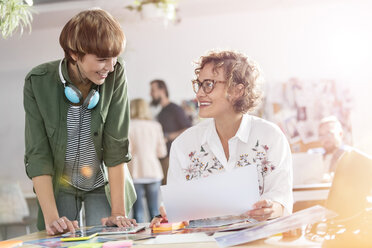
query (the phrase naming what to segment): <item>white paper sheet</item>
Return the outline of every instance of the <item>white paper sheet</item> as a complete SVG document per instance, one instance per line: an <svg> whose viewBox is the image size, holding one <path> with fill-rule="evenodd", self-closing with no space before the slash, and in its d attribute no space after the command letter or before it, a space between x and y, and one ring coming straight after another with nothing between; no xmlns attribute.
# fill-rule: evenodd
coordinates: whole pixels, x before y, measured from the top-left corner
<svg viewBox="0 0 372 248"><path fill-rule="evenodd" d="M182 183L169 185L161 186L161 191L169 222L175 222L229 215L239 215L251 209L254 203L259 200L259 191L257 171L257 167L252 165L209 176L209 177Z"/></svg>
<svg viewBox="0 0 372 248"><path fill-rule="evenodd" d="M193 243L198 242L196 243L203 242L215 242L215 238L204 233L192 233L188 234L180 234L164 235L160 235L153 239L144 242L144 244L163 244L182 243Z"/></svg>

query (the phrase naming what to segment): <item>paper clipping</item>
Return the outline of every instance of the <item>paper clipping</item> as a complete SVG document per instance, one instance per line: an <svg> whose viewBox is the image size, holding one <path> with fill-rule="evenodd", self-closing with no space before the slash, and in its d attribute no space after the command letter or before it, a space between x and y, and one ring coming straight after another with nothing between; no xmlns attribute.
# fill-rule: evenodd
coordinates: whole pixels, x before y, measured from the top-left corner
<svg viewBox="0 0 372 248"><path fill-rule="evenodd" d="M178 222L188 220L192 220L208 218L229 215L239 215L251 209L254 203L259 200L259 189L257 171L256 166L245 166L247 167L238 168L231 171L221 173L197 180L176 184L161 186L161 191L169 222Z"/></svg>

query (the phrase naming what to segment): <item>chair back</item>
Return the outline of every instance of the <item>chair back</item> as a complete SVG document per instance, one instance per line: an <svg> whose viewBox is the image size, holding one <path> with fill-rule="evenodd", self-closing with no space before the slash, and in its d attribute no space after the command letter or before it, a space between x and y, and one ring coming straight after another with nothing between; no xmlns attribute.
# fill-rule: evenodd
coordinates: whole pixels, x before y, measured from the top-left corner
<svg viewBox="0 0 372 248"><path fill-rule="evenodd" d="M367 205L367 196L371 195L372 191L372 158L356 150L352 150L344 153L337 163L337 167L330 191L326 203L327 208L338 213L340 219L350 217L366 209Z"/></svg>

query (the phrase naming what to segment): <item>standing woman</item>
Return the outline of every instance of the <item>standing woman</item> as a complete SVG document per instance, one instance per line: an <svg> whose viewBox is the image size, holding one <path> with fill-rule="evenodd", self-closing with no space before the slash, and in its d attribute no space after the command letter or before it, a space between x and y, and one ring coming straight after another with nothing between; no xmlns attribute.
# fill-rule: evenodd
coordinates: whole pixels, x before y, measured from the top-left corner
<svg viewBox="0 0 372 248"><path fill-rule="evenodd" d="M261 221L292 213L293 204L292 193L292 164L290 148L285 136L277 126L260 118L246 114L256 106L260 98L257 86L260 77L260 73L256 64L250 60L243 54L231 51L222 51L220 52L213 52L201 57L195 72L197 78L192 83L199 105L199 117L204 118L210 118L188 129L173 142L170 154L170 164L168 174L168 185L173 185L182 182L195 180L215 174L227 172L245 166L255 166L258 173L259 192L262 198L254 204L253 209L244 213L248 217ZM163 208L161 211L162 217L153 219L152 225L157 225L167 216ZM248 210L253 206L247 206Z"/></svg>
<svg viewBox="0 0 372 248"><path fill-rule="evenodd" d="M66 54L64 59L43 64L36 67L26 76L24 88L25 128L25 163L27 176L32 179L39 205L38 226L40 230L46 229L48 236L69 231L74 233L83 201L85 207L86 225L101 225L101 218L105 218L105 225L129 226L136 221L126 217L136 197L126 164L131 158L128 149L129 106L127 96L127 84L124 63L118 56L124 50L125 38L119 23L108 13L100 9L93 9L81 12L68 21L60 35L60 44Z"/></svg>
<svg viewBox="0 0 372 248"><path fill-rule="evenodd" d="M143 196L146 199L149 212L151 218L159 214L158 210L159 206L159 191L161 182L164 176L162 168L159 159L165 157L167 154L167 150L161 125L158 122L151 120L148 103L142 99L133 99L130 104L131 122L129 131L130 151L132 155L132 159L129 165L129 169L133 178L133 180L137 196L137 201L134 203L133 208L134 218L139 222L145 222L144 215L144 209Z"/></svg>

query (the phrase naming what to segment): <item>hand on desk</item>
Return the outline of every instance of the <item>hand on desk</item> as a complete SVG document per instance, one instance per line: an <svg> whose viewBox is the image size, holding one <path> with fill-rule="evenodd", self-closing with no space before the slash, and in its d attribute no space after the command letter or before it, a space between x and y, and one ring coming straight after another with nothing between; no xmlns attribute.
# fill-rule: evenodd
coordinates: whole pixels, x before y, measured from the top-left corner
<svg viewBox="0 0 372 248"><path fill-rule="evenodd" d="M75 221L71 221L66 217L61 217L57 219L52 221L49 223L46 222L45 226L47 235L54 235L69 232L74 233L76 228L77 229L79 228L78 223L75 219Z"/></svg>
<svg viewBox="0 0 372 248"><path fill-rule="evenodd" d="M281 216L283 213L283 207L280 203L264 199L266 200L261 200L257 202L253 205L253 209L243 214L243 216L255 219L259 221L265 221L265 220Z"/></svg>
<svg viewBox="0 0 372 248"><path fill-rule="evenodd" d="M136 220L134 219L130 219L124 216L120 215L113 215L111 216L106 218L102 218L101 221L102 225L111 226L125 227L129 227L134 225L137 226Z"/></svg>

